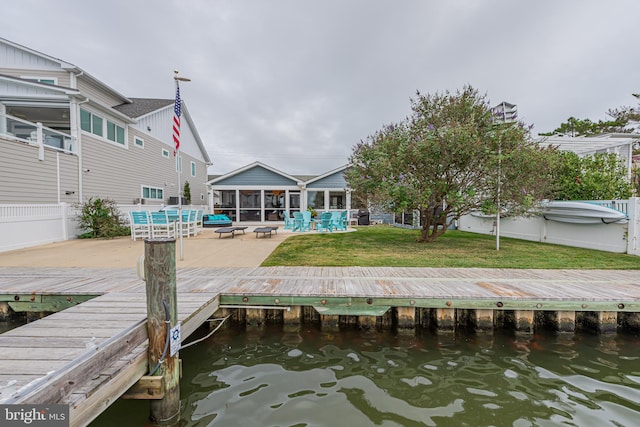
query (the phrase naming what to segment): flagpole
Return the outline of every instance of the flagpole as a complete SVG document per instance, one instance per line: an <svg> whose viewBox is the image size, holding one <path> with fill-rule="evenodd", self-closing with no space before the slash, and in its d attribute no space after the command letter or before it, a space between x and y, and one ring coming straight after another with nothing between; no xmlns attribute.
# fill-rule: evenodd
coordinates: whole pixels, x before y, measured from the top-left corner
<svg viewBox="0 0 640 427"><path fill-rule="evenodd" d="M181 104L181 100L179 90L179 81L189 82L190 79L178 76L178 70L174 70L174 77L176 93L176 98L174 108L173 133L174 145L174 154L176 158L176 166L178 185L178 203L179 225L179 233L180 261L184 260L183 233L182 202L182 196L181 177L182 169L180 159L180 146Z"/></svg>

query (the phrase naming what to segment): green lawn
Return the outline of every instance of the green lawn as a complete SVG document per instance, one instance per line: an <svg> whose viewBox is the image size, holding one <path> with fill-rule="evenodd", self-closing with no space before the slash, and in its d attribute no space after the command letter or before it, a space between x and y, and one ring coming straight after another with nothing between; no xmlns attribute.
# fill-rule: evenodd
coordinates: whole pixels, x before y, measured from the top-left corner
<svg viewBox="0 0 640 427"><path fill-rule="evenodd" d="M417 243L418 231L388 226L357 227L356 232L344 233L306 233L288 238L263 262L262 266L379 266L402 267L448 267L560 269L640 269L640 257L636 256L547 244L504 238L500 238L500 251L495 251L495 237L459 231L450 231L432 243Z"/></svg>

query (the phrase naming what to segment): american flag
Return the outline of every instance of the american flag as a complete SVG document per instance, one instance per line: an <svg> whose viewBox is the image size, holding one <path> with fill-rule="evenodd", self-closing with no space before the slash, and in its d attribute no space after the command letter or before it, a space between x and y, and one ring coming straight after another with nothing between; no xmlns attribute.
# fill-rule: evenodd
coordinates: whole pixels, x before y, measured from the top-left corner
<svg viewBox="0 0 640 427"><path fill-rule="evenodd" d="M175 156L180 146L180 126L181 108L181 104L179 86L178 82L176 80L176 97L174 106L173 129L174 151L174 156Z"/></svg>

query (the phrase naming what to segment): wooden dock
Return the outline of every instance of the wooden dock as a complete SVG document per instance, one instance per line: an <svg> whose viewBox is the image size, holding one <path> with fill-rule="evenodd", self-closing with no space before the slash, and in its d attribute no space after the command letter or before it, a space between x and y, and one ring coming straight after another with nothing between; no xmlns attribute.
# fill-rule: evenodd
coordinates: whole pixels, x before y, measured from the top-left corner
<svg viewBox="0 0 640 427"><path fill-rule="evenodd" d="M443 322L456 310L474 310L485 314L499 310L529 313L538 311L570 313L581 312L622 313L637 315L640 311L640 272L611 270L532 270L330 267L260 267L256 268L192 268L177 270L178 312L184 340L221 307L241 307L258 314L271 307L290 308L313 307L320 317L357 316L367 317L384 315L392 308L409 317L418 310L439 310ZM0 335L0 403L69 403L72 426L86 426L148 371L146 326L145 285L131 269L98 269L10 268L0 268L0 301L20 310L37 310L41 308L63 310Z"/></svg>

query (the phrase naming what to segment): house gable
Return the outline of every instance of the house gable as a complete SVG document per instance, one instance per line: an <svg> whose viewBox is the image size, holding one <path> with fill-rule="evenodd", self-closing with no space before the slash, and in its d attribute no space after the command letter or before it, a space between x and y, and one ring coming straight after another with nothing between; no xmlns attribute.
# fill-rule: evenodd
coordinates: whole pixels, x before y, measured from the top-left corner
<svg viewBox="0 0 640 427"><path fill-rule="evenodd" d="M256 187L256 183L259 186L296 186L298 183L296 179L274 169L257 162L215 179L209 182L210 185L219 186L249 186Z"/></svg>
<svg viewBox="0 0 640 427"><path fill-rule="evenodd" d="M3 67L19 69L46 70L59 70L62 68L73 68L73 66L65 62L25 47L0 38L0 63Z"/></svg>
<svg viewBox="0 0 640 427"><path fill-rule="evenodd" d="M347 188L348 185L345 179L344 174L349 165L344 166L326 173L310 180L306 182L306 187L310 189L313 188Z"/></svg>

